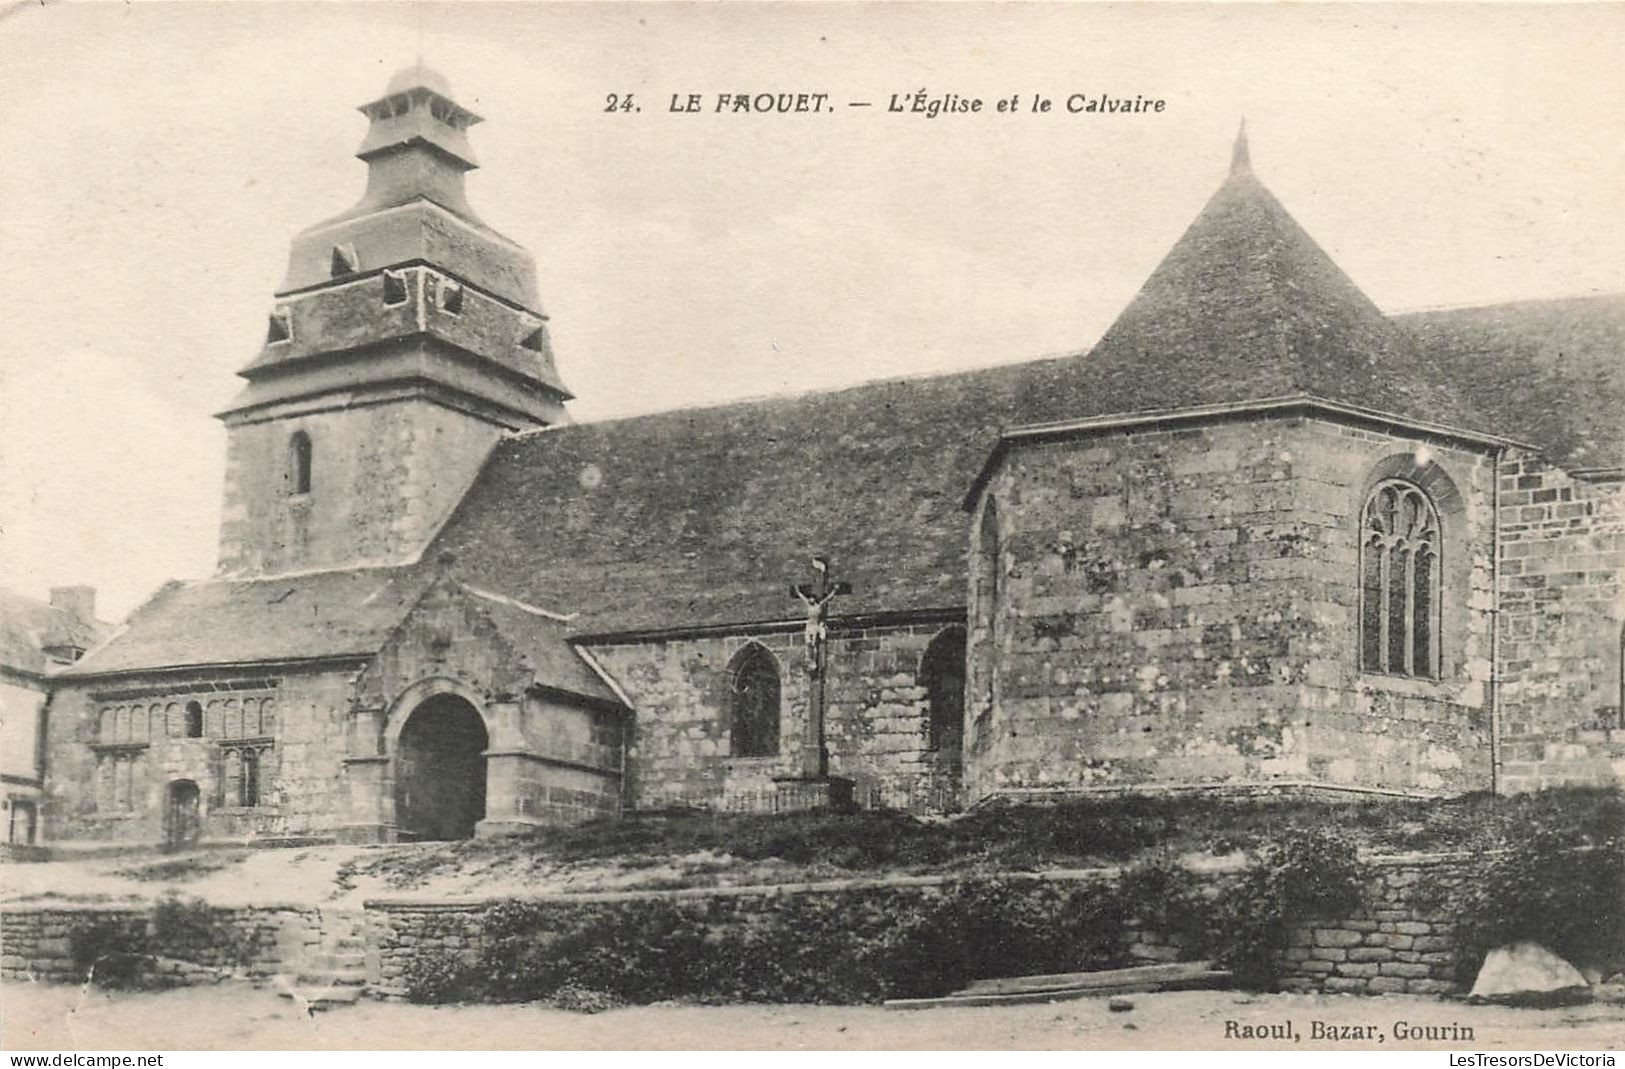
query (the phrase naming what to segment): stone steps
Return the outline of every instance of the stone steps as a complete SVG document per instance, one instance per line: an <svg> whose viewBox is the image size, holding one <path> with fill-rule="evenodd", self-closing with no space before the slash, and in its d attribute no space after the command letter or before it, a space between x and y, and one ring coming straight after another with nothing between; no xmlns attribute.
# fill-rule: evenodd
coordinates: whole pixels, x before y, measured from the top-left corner
<svg viewBox="0 0 1625 1069"><path fill-rule="evenodd" d="M279 992L283 997L301 1001L312 1011L323 1011L354 1004L365 991L368 977L363 914L352 911L324 911L321 917L321 932L315 943L300 943L297 948L290 947L285 959L292 965L291 976L283 980Z"/></svg>

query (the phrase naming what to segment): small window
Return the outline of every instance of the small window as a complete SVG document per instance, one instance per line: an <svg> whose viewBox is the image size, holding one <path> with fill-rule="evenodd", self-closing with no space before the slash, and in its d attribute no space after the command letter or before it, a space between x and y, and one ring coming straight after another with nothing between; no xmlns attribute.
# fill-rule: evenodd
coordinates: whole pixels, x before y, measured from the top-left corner
<svg viewBox="0 0 1625 1069"><path fill-rule="evenodd" d="M777 662L763 646L753 643L737 654L729 672L730 738L732 755L742 757L773 756L779 752L779 739L781 687Z"/></svg>
<svg viewBox="0 0 1625 1069"><path fill-rule="evenodd" d="M448 279L441 279L438 286L439 303L442 310L448 314L459 315L463 312L463 287L459 284Z"/></svg>
<svg viewBox="0 0 1625 1069"><path fill-rule="evenodd" d="M408 292L407 281L404 275L398 273L385 271L382 277L383 281L384 301L385 305L399 305L405 303L408 298Z"/></svg>
<svg viewBox="0 0 1625 1069"><path fill-rule="evenodd" d="M547 335L545 326L541 326L524 337L520 344L524 348L537 353L545 352L547 347Z"/></svg>
<svg viewBox="0 0 1625 1069"><path fill-rule="evenodd" d="M196 701L190 701L185 708L185 717L184 732L186 738L202 738L204 731L204 718L202 706Z"/></svg>
<svg viewBox="0 0 1625 1069"><path fill-rule="evenodd" d="M238 781L238 804L246 807L259 806L260 782L260 762L259 753L254 750L243 750L241 757L241 769Z"/></svg>
<svg viewBox="0 0 1625 1069"><path fill-rule="evenodd" d="M311 491L313 450L311 439L304 431L298 431L291 436L289 446L288 468L286 476L288 483L288 492L293 495L307 494Z"/></svg>
<svg viewBox="0 0 1625 1069"><path fill-rule="evenodd" d="M272 312L269 318L267 337L267 344L279 344L289 342L291 338L291 317L288 307L279 307Z"/></svg>
<svg viewBox="0 0 1625 1069"><path fill-rule="evenodd" d="M360 263L358 255L353 244L346 244L333 247L330 266L331 277L338 278L358 272L360 268Z"/></svg>

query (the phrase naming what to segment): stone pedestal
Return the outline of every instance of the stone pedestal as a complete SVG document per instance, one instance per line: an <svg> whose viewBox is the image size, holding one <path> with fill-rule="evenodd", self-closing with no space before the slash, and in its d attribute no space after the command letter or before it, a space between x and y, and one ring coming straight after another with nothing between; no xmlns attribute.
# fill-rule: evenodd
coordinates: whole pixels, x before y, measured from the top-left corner
<svg viewBox="0 0 1625 1069"><path fill-rule="evenodd" d="M775 792L773 802L773 812L791 812L822 809L852 809L854 802L854 781L836 776L793 776L774 776Z"/></svg>

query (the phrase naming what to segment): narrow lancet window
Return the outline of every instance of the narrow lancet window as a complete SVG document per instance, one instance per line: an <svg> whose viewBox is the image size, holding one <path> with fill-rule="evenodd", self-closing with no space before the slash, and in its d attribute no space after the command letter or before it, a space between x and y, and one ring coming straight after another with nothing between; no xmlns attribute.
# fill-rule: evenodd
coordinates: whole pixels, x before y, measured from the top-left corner
<svg viewBox="0 0 1625 1069"><path fill-rule="evenodd" d="M297 431L291 436L289 444L288 473L288 492L295 495L308 494L311 488L312 472L312 443L309 435L302 431Z"/></svg>
<svg viewBox="0 0 1625 1069"><path fill-rule="evenodd" d="M928 746L931 750L958 751L963 737L966 639L963 628L953 627L942 632L933 639L921 661L918 684L925 690L929 720Z"/></svg>
<svg viewBox="0 0 1625 1069"><path fill-rule="evenodd" d="M778 666L772 655L762 646L752 643L737 655L729 671L731 752L734 757L775 756L779 750L779 730L781 710L781 690Z"/></svg>

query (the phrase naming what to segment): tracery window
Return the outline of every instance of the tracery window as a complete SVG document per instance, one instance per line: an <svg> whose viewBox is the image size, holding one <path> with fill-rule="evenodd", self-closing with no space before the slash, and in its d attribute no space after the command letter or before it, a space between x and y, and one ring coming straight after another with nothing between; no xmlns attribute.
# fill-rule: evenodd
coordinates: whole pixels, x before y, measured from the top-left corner
<svg viewBox="0 0 1625 1069"><path fill-rule="evenodd" d="M1377 484L1367 499L1362 514L1360 556L1360 661L1364 671L1412 677L1436 677L1439 672L1440 566L1440 526L1436 506L1418 486L1402 479L1388 479Z"/></svg>
<svg viewBox="0 0 1625 1069"><path fill-rule="evenodd" d="M731 740L731 753L735 756L773 756L779 752L779 730L781 706L781 688L777 662L763 646L753 643L737 654L729 673Z"/></svg>

